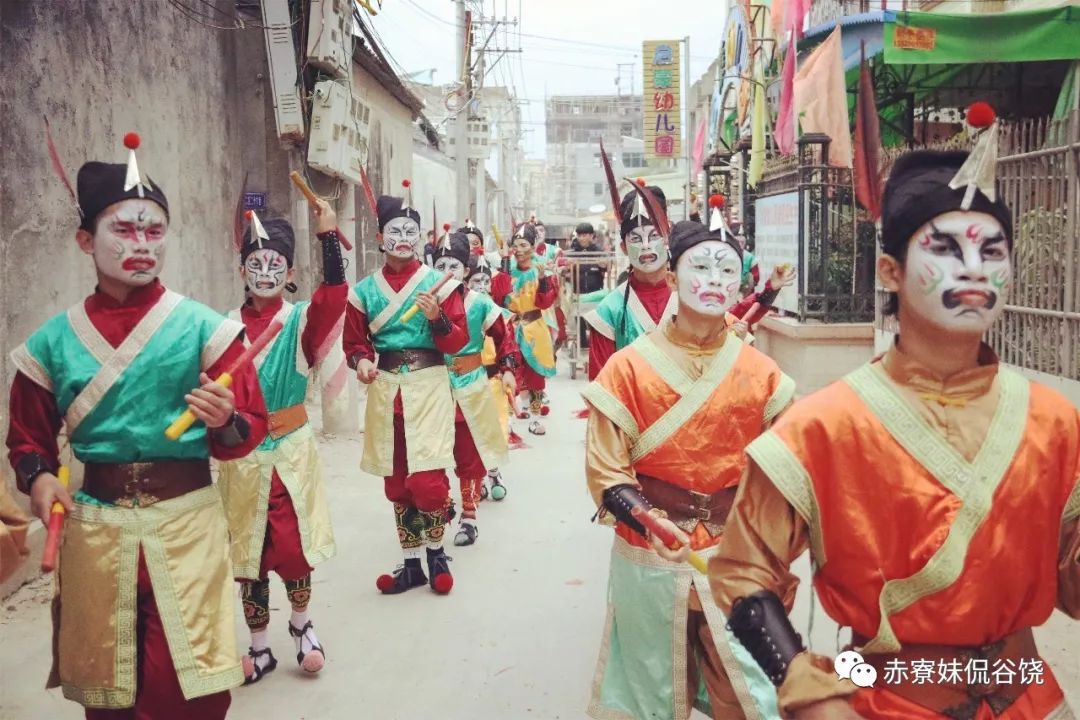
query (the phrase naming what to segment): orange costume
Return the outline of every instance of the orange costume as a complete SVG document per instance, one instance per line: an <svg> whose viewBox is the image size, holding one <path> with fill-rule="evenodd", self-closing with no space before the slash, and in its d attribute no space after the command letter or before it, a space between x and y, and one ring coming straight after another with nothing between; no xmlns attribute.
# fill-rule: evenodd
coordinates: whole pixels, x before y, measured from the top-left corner
<svg viewBox="0 0 1080 720"><path fill-rule="evenodd" d="M693 547L707 557L714 551L724 529L725 515L746 465L744 449L793 398L794 384L772 361L731 333L723 333L712 346L697 345L672 319L615 354L583 394L591 408L587 441L587 471L590 490L599 506L604 504L604 491L623 485L635 486L654 508L662 510L691 536ZM724 629L724 619L707 590L706 578L689 567L663 560L641 535L622 522L616 522L611 566L608 617L589 713L597 718L647 718L685 720L694 706L721 717L767 718L775 716L775 690L751 658Z"/></svg>
<svg viewBox="0 0 1080 720"><path fill-rule="evenodd" d="M729 613L735 600L762 589L776 593L790 611L798 581L787 568L809 546L815 571L813 585L828 616L853 630L853 645L878 672L876 684L864 690L837 679L831 661L805 653L796 657L779 689L780 709L786 713L827 697L849 696L851 707L864 718L917 720L947 718L1017 720L1072 717L1054 677L1038 657L1030 629L1047 621L1055 606L1080 618L1079 524L1080 416L1068 400L1000 365L985 346L977 368L940 379L897 349L793 406L770 430L747 449L753 462L709 571L717 603ZM918 684L911 672L919 659L933 662L932 680ZM904 676L887 677L889 664L906 667Z"/></svg>

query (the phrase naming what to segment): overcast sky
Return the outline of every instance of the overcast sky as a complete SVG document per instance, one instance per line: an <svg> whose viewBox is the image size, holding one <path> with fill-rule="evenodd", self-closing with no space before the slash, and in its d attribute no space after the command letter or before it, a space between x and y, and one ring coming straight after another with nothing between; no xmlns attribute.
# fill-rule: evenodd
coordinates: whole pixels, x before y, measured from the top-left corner
<svg viewBox="0 0 1080 720"><path fill-rule="evenodd" d="M557 94L615 94L619 63L633 63L621 69L624 91L642 92L641 44L644 40L677 39L690 35L691 83L697 80L719 53L726 13L726 2L714 0L483 0L485 15L520 19L522 54L507 54L489 73L486 84L512 86L519 98L529 101L523 108L526 131L526 152L531 157L542 157L544 144L544 97ZM455 74L454 0L383 0L383 8L375 18L368 18L396 63L409 73L435 68L435 84L451 83ZM519 39L513 35L502 36L502 29L491 46L517 48ZM471 5L479 8L480 0L472 0Z"/></svg>

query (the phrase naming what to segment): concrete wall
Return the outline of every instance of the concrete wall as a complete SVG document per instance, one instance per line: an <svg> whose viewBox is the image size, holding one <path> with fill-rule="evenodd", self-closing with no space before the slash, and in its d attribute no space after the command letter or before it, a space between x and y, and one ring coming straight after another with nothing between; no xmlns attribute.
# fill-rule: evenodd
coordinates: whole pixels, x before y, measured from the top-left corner
<svg viewBox="0 0 1080 720"><path fill-rule="evenodd" d="M754 330L756 347L774 359L783 371L795 380L797 396L805 396L839 379L873 357L874 333L872 325L868 323L836 324L802 324L793 319L771 316L762 321Z"/></svg>
<svg viewBox="0 0 1080 720"><path fill-rule="evenodd" d="M453 160L432 149L424 142L414 141L412 149L413 153L413 166L412 173L414 202L421 214L421 225L425 236L432 224L432 206L434 200L438 225L437 232L442 234L442 224L449 223L455 228L459 227L465 219L456 217L454 210L456 202L456 171Z"/></svg>

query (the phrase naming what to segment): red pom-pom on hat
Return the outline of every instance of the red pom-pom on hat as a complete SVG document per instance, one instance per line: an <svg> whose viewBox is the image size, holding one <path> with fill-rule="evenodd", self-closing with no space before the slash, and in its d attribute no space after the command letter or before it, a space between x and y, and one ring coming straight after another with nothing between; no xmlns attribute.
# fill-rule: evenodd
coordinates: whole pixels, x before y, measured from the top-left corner
<svg viewBox="0 0 1080 720"><path fill-rule="evenodd" d="M406 188L410 187L411 183L412 182L408 179L404 179L402 182L402 187Z"/></svg>
<svg viewBox="0 0 1080 720"><path fill-rule="evenodd" d="M642 177L637 177L635 183L640 187L646 187L646 182L644 178Z"/></svg>
<svg viewBox="0 0 1080 720"><path fill-rule="evenodd" d="M254 212L253 210L248 210L246 211L245 212L245 217L249 222L253 220Z"/></svg>
<svg viewBox="0 0 1080 720"><path fill-rule="evenodd" d="M724 196L717 194L712 194L709 199L709 204L710 208L723 208L726 202Z"/></svg>
<svg viewBox="0 0 1080 720"><path fill-rule="evenodd" d="M451 224L447 223L446 222L443 226L444 231L449 231L451 228Z"/></svg>
<svg viewBox="0 0 1080 720"><path fill-rule="evenodd" d="M141 138L136 132L127 132L123 138L123 143L125 147L131 150L137 149L141 143Z"/></svg>
<svg viewBox="0 0 1080 720"><path fill-rule="evenodd" d="M991 105L984 101L978 101L971 104L966 111L966 121L971 127L978 128L984 128L990 126L996 119L996 113Z"/></svg>

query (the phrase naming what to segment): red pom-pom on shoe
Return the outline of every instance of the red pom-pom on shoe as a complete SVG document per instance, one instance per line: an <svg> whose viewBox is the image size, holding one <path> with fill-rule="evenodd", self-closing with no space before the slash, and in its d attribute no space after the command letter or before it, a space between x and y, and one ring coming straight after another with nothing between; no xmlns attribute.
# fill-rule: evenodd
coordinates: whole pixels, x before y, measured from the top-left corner
<svg viewBox="0 0 1080 720"><path fill-rule="evenodd" d="M377 577L376 586L379 591L385 593L393 587L394 583L394 579L392 575L384 574Z"/></svg>
<svg viewBox="0 0 1080 720"><path fill-rule="evenodd" d="M402 182L402 187L406 188L410 187L411 183L412 182L408 179L404 179Z"/></svg>
<svg viewBox="0 0 1080 720"><path fill-rule="evenodd" d="M550 407L545 405L540 408L540 415L545 417L549 415L550 411Z"/></svg>
<svg viewBox="0 0 1080 720"><path fill-rule="evenodd" d="M134 132L127 132L123 138L123 143L125 147L131 150L135 150L140 146L141 142L140 136Z"/></svg>
<svg viewBox="0 0 1080 720"><path fill-rule="evenodd" d="M966 111L966 120L969 125L975 128L985 128L992 124L996 119L996 113L993 108L989 103L982 101L978 101L971 104Z"/></svg>
<svg viewBox="0 0 1080 720"><path fill-rule="evenodd" d="M709 204L710 208L723 208L726 202L724 196L717 194L712 194L709 199Z"/></svg>
<svg viewBox="0 0 1080 720"><path fill-rule="evenodd" d="M452 575L448 573L441 573L434 578L432 585L434 591L440 594L448 594L451 590L454 583Z"/></svg>

